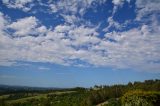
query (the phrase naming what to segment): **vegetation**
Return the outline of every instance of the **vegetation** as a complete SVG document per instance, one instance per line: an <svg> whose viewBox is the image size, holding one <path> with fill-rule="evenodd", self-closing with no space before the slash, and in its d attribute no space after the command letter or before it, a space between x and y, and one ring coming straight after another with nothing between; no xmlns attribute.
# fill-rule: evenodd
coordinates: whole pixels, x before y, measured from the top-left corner
<svg viewBox="0 0 160 106"><path fill-rule="evenodd" d="M159 106L160 102L160 92L150 91L134 90L136 91L131 91L126 93L121 99L122 99L122 104L125 106Z"/></svg>
<svg viewBox="0 0 160 106"><path fill-rule="evenodd" d="M50 90L52 89L46 90L33 90L35 91L30 90L30 91L26 90L16 91L10 91L8 94L5 90L5 94L1 89L0 98L0 106L94 106L99 104L103 106L159 106L160 102L160 80L147 80L144 82L136 82L132 83L130 82L126 85L100 86L96 86L92 88L74 88L70 89Z"/></svg>

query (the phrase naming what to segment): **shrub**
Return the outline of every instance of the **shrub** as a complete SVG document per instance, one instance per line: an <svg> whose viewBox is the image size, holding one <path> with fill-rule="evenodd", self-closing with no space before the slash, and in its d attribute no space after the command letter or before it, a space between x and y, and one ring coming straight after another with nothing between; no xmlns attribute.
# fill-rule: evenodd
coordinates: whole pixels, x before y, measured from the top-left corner
<svg viewBox="0 0 160 106"><path fill-rule="evenodd" d="M160 101L160 92L146 91L136 90L134 91L130 91L128 92L121 98L122 106L158 106Z"/></svg>

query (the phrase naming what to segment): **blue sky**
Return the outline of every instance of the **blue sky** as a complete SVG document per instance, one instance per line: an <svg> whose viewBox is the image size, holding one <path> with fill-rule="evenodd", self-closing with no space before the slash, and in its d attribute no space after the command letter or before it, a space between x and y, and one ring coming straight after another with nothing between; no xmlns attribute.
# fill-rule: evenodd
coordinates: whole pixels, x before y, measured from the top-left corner
<svg viewBox="0 0 160 106"><path fill-rule="evenodd" d="M96 85L94 84L101 85L124 84L135 81L142 81L148 79L160 79L160 1L158 0L82 0L2 0L0 3L0 84L19 85L51 87L74 87L79 86L88 87Z"/></svg>

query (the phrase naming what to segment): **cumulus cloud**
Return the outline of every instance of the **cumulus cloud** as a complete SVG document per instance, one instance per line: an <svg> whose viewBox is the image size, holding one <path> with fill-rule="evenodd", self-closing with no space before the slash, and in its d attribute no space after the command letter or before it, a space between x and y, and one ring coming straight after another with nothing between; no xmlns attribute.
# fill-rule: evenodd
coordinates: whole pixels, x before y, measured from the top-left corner
<svg viewBox="0 0 160 106"><path fill-rule="evenodd" d="M42 25L38 27L34 27L37 25L35 22L36 19L32 17L28 17L21 19L6 26L6 30L9 27L17 31L12 35L17 36L21 35L21 37L16 37L12 38L8 33L3 31L5 33L1 35L1 41L0 39L1 47L1 57L0 57L2 61L8 61L5 63L12 61L21 60L32 61L39 62L37 61L44 62L49 62L66 65L70 64L66 62L68 58L73 57L71 56L75 51L76 50L69 46L73 45L77 45L83 42L82 41L78 41L79 38L86 39L87 39L86 43L87 42L89 38L84 37L86 36L90 36L96 34L96 32L92 32L93 28L91 31L88 27L89 33L85 27L78 28L71 26L65 25L61 25L57 26L54 30L51 30L47 29ZM42 31L47 35L45 36L39 36L37 37L33 36L29 36L27 35L31 32L33 28L35 33L39 33L39 29L41 29L41 33ZM34 23L32 29L30 29L23 31L23 28L30 26L30 24L21 24L26 22L30 23ZM86 29L83 34L84 34L82 38L80 35L80 31L84 30L85 29ZM73 35L73 37L76 35L74 34L78 34L76 38L75 36L74 41L71 41ZM71 35L67 35L66 37L66 35L67 30ZM7 51L9 50L13 51L11 52ZM2 19L4 19L3 16Z"/></svg>
<svg viewBox="0 0 160 106"><path fill-rule="evenodd" d="M149 29L147 25L124 32L119 32L106 33L105 38L101 39L97 37L98 33L97 33L95 28L89 28L84 26L76 27L75 26L59 25L55 29L46 31L47 29L45 29L46 36L40 36L36 37L32 36L25 36L21 38L11 38L5 32L1 37L2 39L0 40L1 48L0 54L1 54L0 60L8 63L12 62L16 62L17 60L24 61L44 62L48 62L66 65L74 65L80 64L76 61L82 61L92 65L108 67L123 68L137 67L142 70L150 70L154 68L155 71L158 71L160 67L158 62L160 58L159 51L160 50L159 45L160 43L158 39L160 39L159 32L153 33L149 32ZM20 20L28 20L28 18L24 18ZM9 25L14 26L15 22L14 22ZM112 39L116 42L113 42L109 39ZM1 19L5 19L1 15ZM42 27L40 25L37 29ZM34 17L30 17L31 19Z"/></svg>
<svg viewBox="0 0 160 106"><path fill-rule="evenodd" d="M36 18L31 16L32 17L27 17L22 19L16 20L18 21L11 23L13 24L8 25L8 28L10 28L16 31L15 32L14 34L20 36L25 36L31 34L35 33L34 32L35 27L38 25L37 22ZM45 30L41 28L37 30L41 31L43 30Z"/></svg>
<svg viewBox="0 0 160 106"><path fill-rule="evenodd" d="M144 21L139 27L119 32L113 30L112 32L108 32L108 28L114 27L119 30L122 26L122 25L112 19L113 15L107 19L109 24L104 30L106 35L102 38L99 37L100 33L98 31L99 26L94 26L84 23L76 25L77 20L79 22L83 20L75 15L76 13L81 11L81 6L86 9L94 1L92 0L87 1L88 5L81 3L84 1L77 1L79 2L74 1L68 2L64 1L60 1L56 3L51 2L50 6L53 12L63 11L61 15L64 17L65 23L56 26L52 28L48 28L39 21L36 17L32 16L19 19L14 22L10 22L4 15L5 14L1 13L0 14L0 65L4 65L7 66L11 65L16 64L17 61L46 62L63 65L70 66L95 66L99 67L124 68L131 68L137 70L148 71L152 70L152 72L159 72L160 66L160 40L160 33L159 22L157 18L152 16L147 18L153 21L147 25ZM148 13L146 13L150 7L146 7L137 10L137 17L143 17ZM124 0L113 0L114 5L118 6L123 4ZM144 3L136 1L136 7L143 7ZM150 11L154 11L158 12L157 7L153 7ZM85 10L82 11L81 15L84 14ZM71 14L66 15L67 12L71 12ZM142 12L145 14L139 14ZM44 69L41 66L40 69ZM12 33L9 32L11 29ZM146 6L150 4L145 4Z"/></svg>
<svg viewBox="0 0 160 106"><path fill-rule="evenodd" d="M63 14L69 13L73 14L77 14L84 15L87 9L91 7L95 7L92 5L95 1L96 4L102 4L106 2L108 0L59 0L61 1L54 2L50 1L49 4L51 5L49 5L53 13L61 11Z"/></svg>
<svg viewBox="0 0 160 106"><path fill-rule="evenodd" d="M148 1L144 0L136 0L137 14L137 18L135 19L140 20L141 20L141 19L146 17L148 15L153 15L160 14L160 11L159 13L160 9L159 6L160 8L160 1L158 0L146 0Z"/></svg>
<svg viewBox="0 0 160 106"><path fill-rule="evenodd" d="M30 5L31 6L27 6L25 5L34 1L32 0L2 0L2 1L7 7L11 8L15 8L22 9L24 11L29 11L30 10L32 6Z"/></svg>
<svg viewBox="0 0 160 106"><path fill-rule="evenodd" d="M160 54L159 56L160 49L158 45L160 44L160 43L158 40L160 36L159 37L159 32L155 33L151 33L145 30L143 30L143 25L141 29L133 29L126 32L118 33L114 32L108 35L106 33L106 38L113 39L113 40L118 43L108 43L104 46L108 46L108 49L106 48L108 50L108 54L111 60L109 62L118 63L115 65L119 64L120 66L127 67L139 67L139 69L144 70L152 70L151 66L152 66L156 69L154 71L159 70L159 65L157 65L156 61L158 62L160 58L159 59ZM152 65L154 64L155 66Z"/></svg>

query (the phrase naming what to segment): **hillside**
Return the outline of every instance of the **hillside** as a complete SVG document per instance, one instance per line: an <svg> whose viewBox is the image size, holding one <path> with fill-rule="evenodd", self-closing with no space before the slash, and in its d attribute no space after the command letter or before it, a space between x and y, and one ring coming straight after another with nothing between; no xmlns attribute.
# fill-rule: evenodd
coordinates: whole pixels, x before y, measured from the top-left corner
<svg viewBox="0 0 160 106"><path fill-rule="evenodd" d="M4 89L2 90L1 91L0 102L0 106L51 106L91 106L95 105L100 106L100 105L105 106L152 106L159 106L160 96L160 80L155 79L157 80L147 80L143 82L136 82L132 83L130 82L126 85L116 85L108 86L104 85L98 86L96 85L92 88L80 88L80 87L69 89L49 89L45 88L45 89L34 88L33 90L29 89L20 89L21 87L16 86L17 90L12 90L12 86L8 86L5 91L3 86L0 87ZM6 90L8 90L8 88L10 92L6 93Z"/></svg>

